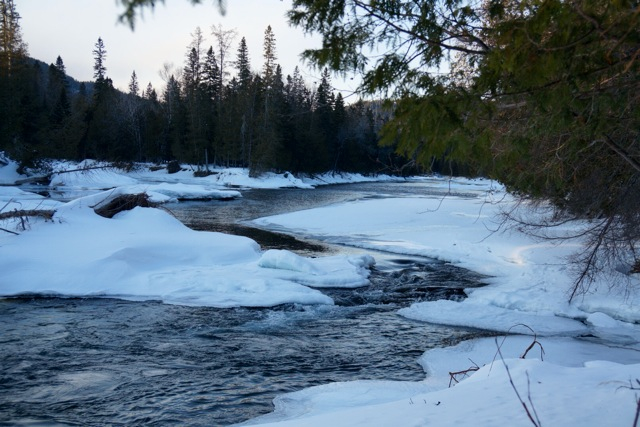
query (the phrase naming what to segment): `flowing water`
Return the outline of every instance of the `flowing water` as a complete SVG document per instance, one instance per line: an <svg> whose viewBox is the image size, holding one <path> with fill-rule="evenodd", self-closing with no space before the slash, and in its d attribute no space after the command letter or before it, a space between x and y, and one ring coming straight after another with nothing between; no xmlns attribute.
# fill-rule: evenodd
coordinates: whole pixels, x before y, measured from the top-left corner
<svg viewBox="0 0 640 427"><path fill-rule="evenodd" d="M482 334L482 331L425 324L398 317L395 311L416 301L443 298L464 298L463 288L481 285L482 277L434 260L375 253L378 262L371 276L371 286L355 289L323 289L337 302L335 306L286 305L261 309L223 309L175 306L153 301L131 302L109 299L20 298L0 300L0 425L228 425L270 412L275 395L329 382L368 379L420 381L425 375L416 361L425 349L445 346ZM168 207L177 217L193 228L249 235L266 248L286 248L312 256L349 250L255 229L238 222L257 217L367 197L380 197L430 191L421 184L365 184L336 186L311 190L248 190L242 199L228 202L191 202Z"/></svg>

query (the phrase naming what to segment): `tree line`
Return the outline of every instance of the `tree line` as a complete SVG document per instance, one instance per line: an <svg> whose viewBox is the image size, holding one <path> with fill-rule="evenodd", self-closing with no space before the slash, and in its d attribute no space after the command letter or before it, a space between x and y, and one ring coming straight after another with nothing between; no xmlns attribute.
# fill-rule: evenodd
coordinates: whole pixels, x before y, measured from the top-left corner
<svg viewBox="0 0 640 427"><path fill-rule="evenodd" d="M161 162L174 160L191 164L249 168L253 175L268 171L307 172L344 171L365 173L398 171L405 160L390 148L380 148L378 132L386 118L379 103L359 101L347 106L341 93L333 90L330 72L325 68L318 83L309 86L296 66L292 74L285 76L277 60L275 36L270 26L265 30L262 56L265 63L259 72L252 71L245 37L234 47L236 32L215 25L212 30L214 44L207 46L200 27L194 31L181 69L164 68L163 73L166 84L159 93L150 83L142 87L134 70L126 93L115 89L108 75L108 51L104 41L99 37L93 49L93 82L78 83L67 75L63 59L59 56L50 66L29 57L20 33L19 18L13 0L0 0L3 21L0 30L0 149L29 166L43 158L92 159L115 161Z"/></svg>

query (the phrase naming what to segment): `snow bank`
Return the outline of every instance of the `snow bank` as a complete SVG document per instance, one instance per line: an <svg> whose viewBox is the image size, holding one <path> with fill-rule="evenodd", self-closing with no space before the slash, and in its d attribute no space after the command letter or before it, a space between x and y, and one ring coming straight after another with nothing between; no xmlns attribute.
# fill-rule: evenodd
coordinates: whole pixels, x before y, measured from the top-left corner
<svg viewBox="0 0 640 427"><path fill-rule="evenodd" d="M148 168L138 169L129 175L143 182L177 182L193 184L211 185L221 187L254 188L270 189L281 188L312 188L312 185L304 182L292 174L287 172L278 174L269 172L256 177L250 176L248 169L242 168L210 168L210 175L203 177L194 177L193 173L196 169L188 165L184 165L181 171L173 174L168 174L166 169L152 170Z"/></svg>
<svg viewBox="0 0 640 427"><path fill-rule="evenodd" d="M312 427L329 426L451 426L470 425L484 427L500 425L519 426L528 426L532 424L510 383L510 377L518 392L541 425L579 425L583 426L634 425L636 390L630 390L630 378L640 378L640 365L622 365L609 362L590 362L581 367L569 368L538 360L508 359L493 365L483 367L469 378L454 387L430 392L419 393L409 397L399 394L393 401L363 406L343 406L324 403L313 407L317 412L284 421L260 424L264 426L308 426ZM353 394L346 390L340 399L332 399L333 403L343 401L348 405ZM318 395L310 403L321 400ZM385 386L390 393L394 387Z"/></svg>
<svg viewBox="0 0 640 427"><path fill-rule="evenodd" d="M514 325L523 324L528 326L531 330L526 328L518 329L518 333L545 335L558 335L577 336L589 333L589 328L582 322L572 319L554 316L554 313L531 313L512 310L490 305L479 304L467 299L460 302L445 300L417 303L398 311L400 315L413 319L436 324L451 324L453 316L455 325L481 329L509 331Z"/></svg>
<svg viewBox="0 0 640 427"><path fill-rule="evenodd" d="M0 241L0 296L32 294L71 296L107 296L134 300L153 299L175 304L223 307L246 306L271 306L286 303L317 304L332 304L332 299L311 287L334 286L360 286L367 283L367 259L356 262L346 257L309 260L315 272L310 276L294 269L305 263L292 253L282 252L277 258L282 261L274 263L270 255L263 255L256 242L247 238L217 233L193 231L165 212L157 209L139 208L119 213L111 220L94 214L93 207L129 191L127 186L81 198L57 207L53 222L34 224L31 230L18 235L0 234Z"/></svg>
<svg viewBox="0 0 640 427"><path fill-rule="evenodd" d="M419 361L429 375L425 381L415 382L362 381L328 384L282 395L274 400L275 412L252 420L246 425L283 426L427 426L446 426L469 425L484 427L500 425L527 426L532 425L509 382L509 373L516 388L529 407L528 392L542 425L579 425L590 426L615 425L632 425L635 409L636 391L629 389L631 382L640 375L640 360L636 350L611 347L565 338L541 338L544 354L537 344L527 354L525 359L519 359L532 342L531 337L512 336L471 340L452 347L428 350ZM449 389L450 372L467 371L470 367L477 370L455 376L458 383ZM498 345L505 360L497 352ZM508 375L504 364L510 369Z"/></svg>
<svg viewBox="0 0 640 427"><path fill-rule="evenodd" d="M640 288L640 279L631 277L632 287L623 289L626 294L610 293L608 284L596 283L592 292L569 303L567 292L574 281L565 257L580 249L580 241L559 244L551 241L538 241L514 228L500 227L500 212L514 210L516 201L505 192L502 186L487 180L431 180L432 193L444 192L445 196L397 197L363 200L254 220L257 226L342 244L402 254L425 256L447 261L487 276L488 286L465 290L470 297L462 302L437 301L417 303L399 313L418 320L451 325L469 326L504 332L519 323L529 324L538 334L582 335L589 332L603 337L612 335L611 329L583 322L593 313L602 313L614 319L630 323L640 322L640 295L634 289ZM638 327L628 323L623 334L628 337L640 336ZM578 230L585 225L575 222L556 232ZM618 272L612 271L613 280L630 279Z"/></svg>
<svg viewBox="0 0 640 427"><path fill-rule="evenodd" d="M326 287L332 287L353 288L367 285L370 269L375 263L374 259L369 255L353 256L330 256L319 258L305 258L285 250L268 250L262 256L258 263L260 267L277 270L280 276L285 275L290 280L317 288Z"/></svg>
<svg viewBox="0 0 640 427"><path fill-rule="evenodd" d="M16 187L4 186L0 186L0 214L9 214L14 211L43 210L47 211L54 210L63 204L34 193L24 191ZM42 218L32 216L30 217L18 217L5 219L0 221L0 234L5 230L12 232L21 231L45 220Z"/></svg>
<svg viewBox="0 0 640 427"><path fill-rule="evenodd" d="M184 164L181 171L170 175L164 168L153 170L149 167L137 169L128 175L144 182L176 182L196 184L201 183L223 187L272 189L281 188L293 188L310 189L318 186L336 184L363 182L396 181L401 181L405 178L383 175L367 176L355 173L327 173L310 176L305 175L298 177L289 172L277 173L268 172L255 177L250 175L249 170L245 168L210 168L211 174L205 177L195 178L193 175L194 167Z"/></svg>
<svg viewBox="0 0 640 427"><path fill-rule="evenodd" d="M26 177L24 175L20 175L17 171L19 165L15 162L5 156L4 152L0 152L0 185L4 185L13 184L17 181Z"/></svg>
<svg viewBox="0 0 640 427"><path fill-rule="evenodd" d="M141 184L126 186L126 190L131 194L142 193L146 193L150 195L152 201L161 202L184 200L210 200L214 199L223 200L233 199L241 197L241 192L233 190L226 190L207 188L206 186L200 185L177 183L160 183L158 184Z"/></svg>
<svg viewBox="0 0 640 427"><path fill-rule="evenodd" d="M55 173L51 176L50 187L74 187L84 189L95 189L100 190L112 188L120 186L136 184L138 181L121 173L114 169L108 168L97 168L93 169L79 170L71 172L65 172Z"/></svg>

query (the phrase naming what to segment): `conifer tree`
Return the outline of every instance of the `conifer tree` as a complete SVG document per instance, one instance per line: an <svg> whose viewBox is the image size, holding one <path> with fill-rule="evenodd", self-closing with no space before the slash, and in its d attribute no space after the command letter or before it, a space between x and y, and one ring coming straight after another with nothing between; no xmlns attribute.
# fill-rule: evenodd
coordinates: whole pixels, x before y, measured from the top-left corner
<svg viewBox="0 0 640 427"><path fill-rule="evenodd" d="M202 68L202 82L209 99L217 103L219 96L220 98L221 77L220 70L218 66L216 56L212 46L207 51Z"/></svg>
<svg viewBox="0 0 640 427"><path fill-rule="evenodd" d="M66 66L65 66L62 58L60 57L62 56L57 56L55 64L55 67L61 75L66 75Z"/></svg>
<svg viewBox="0 0 640 427"><path fill-rule="evenodd" d="M132 95L139 96L140 92L140 90L137 76L135 70L132 73L128 87L129 89L129 94Z"/></svg>
<svg viewBox="0 0 640 427"><path fill-rule="evenodd" d="M251 81L251 75L250 62L248 50L245 37L242 37L237 52L237 58L235 62L235 66L238 72L238 76L237 78L240 88L248 88Z"/></svg>
<svg viewBox="0 0 640 427"><path fill-rule="evenodd" d="M254 141L254 124L258 102L258 94L259 86L252 73L250 67L250 59L246 39L242 37L237 50L234 64L237 71L237 75L236 84L232 86L233 102L234 111L233 116L227 116L226 123L234 123L229 127L234 130L228 138L236 147L237 155L240 159L240 163L244 166L250 166L252 157Z"/></svg>
<svg viewBox="0 0 640 427"><path fill-rule="evenodd" d="M99 37L96 43L93 51L94 59L94 64L93 68L94 72L93 76L96 81L96 85L101 84L106 80L106 68L105 64L107 56L107 52L103 42L102 38Z"/></svg>
<svg viewBox="0 0 640 427"><path fill-rule="evenodd" d="M263 71L261 78L262 107L260 125L256 134L256 146L253 151L251 169L252 174L258 174L266 170L277 167L282 142L279 127L279 108L283 105L280 101L283 95L282 68L276 64L276 54L275 37L270 25L265 31L263 55L264 60Z"/></svg>
<svg viewBox="0 0 640 427"><path fill-rule="evenodd" d="M276 43L275 36L270 24L264 32L263 55L264 61L262 78L267 88L270 88L272 85L276 67L277 56L276 53Z"/></svg>
<svg viewBox="0 0 640 427"><path fill-rule="evenodd" d="M169 160L174 158L181 159L187 159L185 143L186 128L185 109L182 101L180 83L172 74L167 83L163 96L163 104L165 122L163 128L162 143L161 150L164 160Z"/></svg>
<svg viewBox="0 0 640 427"><path fill-rule="evenodd" d="M291 23L323 37L322 47L304 52L310 62L342 73L354 71L363 73L362 91L374 94L393 94L393 117L383 129L383 142L398 147L398 152L428 167L434 159L464 162L476 173L493 176L524 197L552 202L557 209L554 219L578 218L591 221L592 228L581 235L590 237L584 251L576 257L581 263L571 297L586 290L593 273L608 268L637 270L640 265L640 139L640 101L636 94L640 92L640 15L637 1L550 0L532 1L498 0L475 2L441 0L427 1L294 0L289 16ZM448 74L433 72L450 59L453 63ZM378 58L372 63L368 54L373 47Z"/></svg>
<svg viewBox="0 0 640 427"><path fill-rule="evenodd" d="M151 83L152 82L149 82L145 90L144 94L144 98L153 102L157 102L158 100L157 92L156 91L153 87Z"/></svg>

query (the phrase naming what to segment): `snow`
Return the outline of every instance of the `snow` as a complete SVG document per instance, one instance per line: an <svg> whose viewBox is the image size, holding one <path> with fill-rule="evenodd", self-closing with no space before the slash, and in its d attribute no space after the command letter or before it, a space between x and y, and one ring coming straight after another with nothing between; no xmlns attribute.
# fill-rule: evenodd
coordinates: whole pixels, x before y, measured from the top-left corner
<svg viewBox="0 0 640 427"><path fill-rule="evenodd" d="M333 243L402 254L433 257L485 275L488 286L465 290L469 297L461 302L441 301L421 302L399 312L403 315L422 321L464 326L473 326L505 333L516 323L531 324L537 333L547 335L559 334L575 336L586 333L598 334L601 328L597 324L585 325L584 321L593 313L601 313L628 325L640 322L639 278L612 271L610 277L621 282L630 279L630 286L623 286L622 292L610 291L608 283L594 283L591 292L568 303L568 291L574 281L566 257L580 248L580 240L559 244L554 241L539 241L513 227L501 226L501 212L514 210L516 202L499 184L486 180L431 180L433 187L454 192L445 196L433 195L368 199L257 219L253 223L258 226ZM566 224L565 229L580 230L584 223Z"/></svg>
<svg viewBox="0 0 640 427"><path fill-rule="evenodd" d="M334 399L326 400L327 395L311 396L308 401L316 412L298 414L298 418L260 425L269 426L456 426L464 425L483 426L507 425L512 426L531 426L530 421L510 384L508 374L502 363L483 367L472 376L452 388L446 388L435 391L402 390L389 401L378 403L373 399L360 406L361 400L350 398L369 391L367 387L353 388L348 386L334 390ZM590 362L581 367L565 367L548 362L533 360L506 359L504 363L509 368L514 384L532 412L534 408L541 425L551 425L614 426L633 425L636 391L630 390L629 375L640 376L640 365L621 365L609 362ZM385 388L391 395L396 389L385 384L372 383L369 388ZM342 401L346 406L333 404ZM530 395L533 407L527 399Z"/></svg>
<svg viewBox="0 0 640 427"><path fill-rule="evenodd" d="M627 389L640 374L638 351L616 347L609 347L580 340L549 337L541 340L544 352L542 359L540 346L536 344L529 352L526 359L519 358L533 341L529 336L510 336L506 338L485 338L466 341L452 347L429 350L418 360L429 376L422 382L358 381L326 384L279 396L274 402L275 412L244 423L249 425L282 426L439 426L469 425L478 426L510 425L517 426L531 425L510 383L505 368L505 363L521 396L529 405L527 393L529 382L531 398L542 425L578 425L591 426L614 425L632 425L637 391ZM464 371L470 368L478 369L465 376L461 374L455 376L459 382L449 389L450 372ZM497 353L498 345L504 359Z"/></svg>
<svg viewBox="0 0 640 427"><path fill-rule="evenodd" d="M19 165L15 162L5 156L3 152L0 152L0 185L12 184L18 180L26 177L20 175L17 170Z"/></svg>
<svg viewBox="0 0 640 427"><path fill-rule="evenodd" d="M132 185L137 183L137 180L129 177L110 169L87 169L85 170L79 170L71 172L58 173L54 173L51 178L50 186L55 187L76 187L82 189L106 189L126 185Z"/></svg>
<svg viewBox="0 0 640 427"><path fill-rule="evenodd" d="M333 243L402 254L432 257L484 274L488 286L465 290L469 297L461 302L441 301L419 302L399 311L400 315L421 321L457 326L474 327L510 334L503 351L514 382L527 403L527 383L531 384L531 397L543 425L633 425L640 374L639 280L614 271L609 272L609 280L623 284L619 292L603 281L595 282L588 293L568 302L568 291L574 281L566 257L580 249L580 240L559 243L535 239L502 222L501 212L514 212L518 204L499 184L486 180L432 179L430 195L362 200L258 219L252 223L258 226ZM324 426L447 425L532 425L509 382L494 339L468 341L454 347L427 351L420 360L427 375L426 380L405 388L405 384L359 383L331 384L281 396L275 402L276 412L253 422L268 425ZM476 365L480 369L449 389L449 372L462 371ZM525 360L518 358L536 337L544 349L543 362L537 343ZM555 232L570 234L583 228L586 223L569 223ZM522 209L520 214L535 217L544 213ZM595 343L584 341L589 336ZM366 399L373 389L371 401Z"/></svg>
<svg viewBox="0 0 640 427"><path fill-rule="evenodd" d="M421 181L430 189L422 196L401 197L389 195L255 220L253 225L344 245L401 254L436 258L484 274L487 286L465 290L469 297L461 302L441 301L417 302L398 314L420 321L494 330L499 337L466 341L450 347L427 350L418 361L426 372L423 382L362 381L326 384L277 397L274 411L247 424L313 426L532 425L517 394L543 425L632 425L636 411L640 374L639 277L611 271L608 279L625 284L619 292L603 281L594 283L589 293L567 302L573 274L565 258L580 248L580 240L558 243L535 239L514 228L501 226L500 212L513 210L517 203L500 184L486 180L430 178ZM287 173L251 177L245 169L214 169L209 177L195 178L189 166L175 174L142 168L128 172L100 168L91 173L57 174L49 190L62 189L75 197L64 204L9 185L21 178L13 161L0 157L0 213L20 209L55 209L53 221L30 218L26 226L15 220L0 220L0 227L20 234L0 232L0 295L41 295L113 297L135 300L154 299L173 304L221 307L276 305L286 303L330 305L333 301L321 291L323 287L364 287L374 258L365 254L306 258L285 250L263 250L251 239L217 233L192 231L161 209L136 208L109 219L96 215L93 208L120 195L144 191L156 202L194 198L239 198L243 188L312 188L322 184L375 179L361 176L333 175L299 178ZM567 223L557 233L579 231L585 223ZM77 164L59 163L59 170L77 168ZM455 385L449 388L450 372L458 372ZM540 215L525 209L523 215Z"/></svg>
<svg viewBox="0 0 640 427"><path fill-rule="evenodd" d="M272 306L287 303L314 304L333 304L333 300L313 287L350 287L366 285L372 259L367 256L356 257L336 256L313 260L306 260L285 250L277 253L262 252L256 242L247 238L219 233L192 231L163 210L137 207L129 211L124 211L109 219L97 215L92 208L119 196L136 190L129 185L79 198L56 206L53 221L31 221L29 230L17 235L0 233L0 269L4 272L0 282L0 295L7 296L35 294L69 296L104 296L135 300L158 300L173 304L225 307L248 306ZM12 187L0 187L0 195L5 198L14 198L26 195ZM193 188L184 185L178 187L184 190ZM314 273L310 275L305 272L311 268Z"/></svg>

